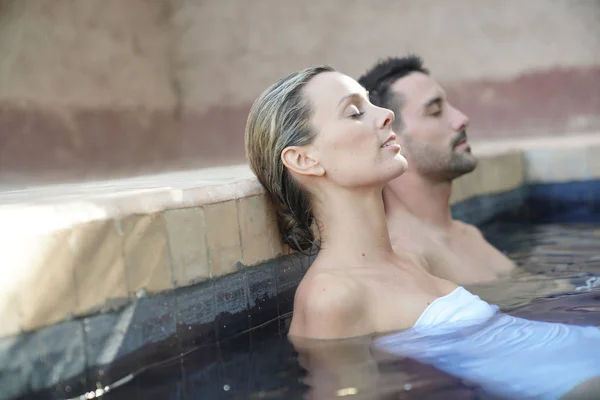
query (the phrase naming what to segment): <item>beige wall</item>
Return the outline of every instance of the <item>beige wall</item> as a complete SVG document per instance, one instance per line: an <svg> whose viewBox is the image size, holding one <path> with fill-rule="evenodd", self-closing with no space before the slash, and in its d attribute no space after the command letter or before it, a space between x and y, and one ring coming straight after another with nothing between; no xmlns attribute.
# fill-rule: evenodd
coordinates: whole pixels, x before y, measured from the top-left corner
<svg viewBox="0 0 600 400"><path fill-rule="evenodd" d="M247 110L255 97L278 77L304 66L327 63L356 78L378 58L417 51L438 79L446 83L456 99L480 125L473 130L476 137L523 133L563 133L575 126L578 131L600 129L600 13L599 0L436 0L420 1L394 0L297 2L267 0L0 0L0 181L84 179L245 161L242 139ZM537 112L530 113L531 104L539 104ZM569 102L556 100L563 95Z"/></svg>
<svg viewBox="0 0 600 400"><path fill-rule="evenodd" d="M174 12L175 24L179 38L177 42L178 71L185 106L203 108L216 104L243 104L250 101L279 76L308 65L326 63L354 77L358 76L380 57L416 52L421 55L438 78L444 81L476 80L483 78L505 79L540 68L573 67L600 65L600 2L596 0L501 0L431 0L427 1L389 0L330 0L319 2L294 2L271 0L239 1L195 0L181 2Z"/></svg>
<svg viewBox="0 0 600 400"><path fill-rule="evenodd" d="M600 65L600 2L596 0L503 0L418 1L396 0L375 0L369 1L329 0L320 4L271 0L238 1L202 0L1 0L0 6L0 99L27 100L37 103L77 107L117 107L130 106L173 107L178 89L187 107L206 108L212 105L237 105L249 102L277 77L307 65L326 63L356 77L380 57L418 52L441 81L475 80L483 78L504 79L538 69Z"/></svg>
<svg viewBox="0 0 600 400"><path fill-rule="evenodd" d="M0 100L25 101L43 105L66 107L148 107L169 108L176 104L171 82L170 12L167 0L2 0L0 8Z"/></svg>

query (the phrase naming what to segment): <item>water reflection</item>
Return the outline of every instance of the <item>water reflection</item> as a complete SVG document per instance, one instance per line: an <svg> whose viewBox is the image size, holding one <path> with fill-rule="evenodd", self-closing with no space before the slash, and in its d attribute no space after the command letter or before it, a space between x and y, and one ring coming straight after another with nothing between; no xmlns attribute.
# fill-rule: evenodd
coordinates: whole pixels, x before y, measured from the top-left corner
<svg viewBox="0 0 600 400"><path fill-rule="evenodd" d="M551 329L539 335L537 325L504 322L493 315L490 321L435 334L411 331L394 333L378 338L365 337L341 341L310 341L287 338L287 324L277 321L218 344L200 348L159 366L147 366L133 373L129 382L117 387L104 397L114 399L151 398L190 399L423 399L498 399L502 395L490 393L497 386L520 384L534 389L554 380L555 373L562 379L586 379L579 371L587 369L583 363L593 363L598 357L599 343L591 338L570 333L565 334L566 340L558 341L563 347L552 345ZM498 304L504 313L523 319L583 326L600 326L600 288L593 285L600 273L600 244L597 233L599 225L576 226L551 224L543 226L495 225L499 236L491 241L519 264L520 272L507 280L469 289L491 304ZM576 398L599 398L600 388L582 387ZM469 376L470 371L489 371L481 376ZM89 390L96 390L96 380L88 380ZM527 337L535 337L530 349L525 345ZM480 336L488 341L482 344L474 340Z"/></svg>
<svg viewBox="0 0 600 400"><path fill-rule="evenodd" d="M426 321L419 320L413 329L372 338L363 337L341 341L320 341L292 338L292 342L299 353L299 361L309 374L306 380L311 389L306 398L323 399L338 397L347 393L355 394L356 398L387 398L393 394L421 398L427 393L451 395L447 390L460 390L464 385L479 388L488 395L509 399L558 399L575 390L590 395L600 395L600 372L600 329L590 326L579 326L529 320L500 313L486 313L485 303L465 293L449 298L461 308L453 310L433 309L425 313ZM381 367L402 360L402 369L388 368L384 374ZM459 385L447 376L440 376L439 370L461 381ZM451 398L467 396L467 391L461 395L454 393ZM411 364L406 358L414 360L421 364ZM446 385L446 392L439 392ZM434 367L428 370L423 365Z"/></svg>

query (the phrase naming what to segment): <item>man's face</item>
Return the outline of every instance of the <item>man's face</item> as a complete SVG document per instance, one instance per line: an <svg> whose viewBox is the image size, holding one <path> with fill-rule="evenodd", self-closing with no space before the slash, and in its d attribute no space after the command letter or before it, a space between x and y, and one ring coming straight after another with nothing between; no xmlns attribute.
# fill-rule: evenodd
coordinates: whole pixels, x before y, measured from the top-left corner
<svg viewBox="0 0 600 400"><path fill-rule="evenodd" d="M397 97L401 109L395 110L401 118L401 128L396 128L398 134L398 140L403 149L402 153L407 158L409 169L414 168L422 175L437 181L445 181L452 180L464 174L472 171L476 166L477 160L471 153L471 149L467 141L466 128L469 123L469 118L449 103L446 98L446 94L439 84L430 76L416 71L392 83L391 89Z"/></svg>

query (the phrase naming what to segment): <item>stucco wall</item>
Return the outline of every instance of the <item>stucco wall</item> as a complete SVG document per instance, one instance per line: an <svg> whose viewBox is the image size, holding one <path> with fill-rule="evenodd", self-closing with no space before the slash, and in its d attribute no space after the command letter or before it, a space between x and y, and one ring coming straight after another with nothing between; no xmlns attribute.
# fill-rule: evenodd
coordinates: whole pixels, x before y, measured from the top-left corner
<svg viewBox="0 0 600 400"><path fill-rule="evenodd" d="M326 63L356 78L380 57L415 52L423 56L427 64L440 80L450 82L488 78L497 79L512 78L524 72L561 67L584 67L600 65L600 1L494 0L417 1L387 0L360 1L330 0L307 6L307 2L283 2L271 0L225 2L213 0L182 2L174 14L179 36L177 52L180 63L178 71L185 106L202 109L217 104L238 105L250 102L277 77L308 65Z"/></svg>
<svg viewBox="0 0 600 400"><path fill-rule="evenodd" d="M191 0L0 0L0 182L84 179L244 161L242 137L248 108L256 95L281 75L308 65L326 63L356 77L380 57L417 52L438 79L445 83L454 101L472 117L472 138L527 134L538 135L600 130L600 0L507 0L405 1L395 0L331 0L315 3L262 0L247 1Z"/></svg>

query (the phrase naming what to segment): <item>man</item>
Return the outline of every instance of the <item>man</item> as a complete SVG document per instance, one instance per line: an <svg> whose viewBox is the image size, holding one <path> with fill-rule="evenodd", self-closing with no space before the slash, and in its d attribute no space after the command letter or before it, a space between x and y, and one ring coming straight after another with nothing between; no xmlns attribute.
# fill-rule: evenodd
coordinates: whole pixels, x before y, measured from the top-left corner
<svg viewBox="0 0 600 400"><path fill-rule="evenodd" d="M469 118L450 103L442 87L429 74L417 56L391 58L380 62L358 79L369 93L370 101L377 106L391 109L396 115L393 127L409 167L403 175L388 184L383 193L389 231L393 246L414 252L421 257L431 273L459 284L471 284L488 282L509 274L515 267L511 260L488 243L476 227L453 219L451 215L449 203L453 180L475 169L477 162L467 140L466 129L469 123Z"/></svg>

